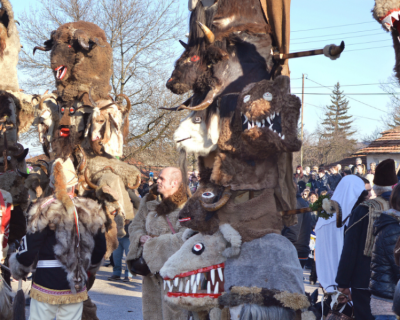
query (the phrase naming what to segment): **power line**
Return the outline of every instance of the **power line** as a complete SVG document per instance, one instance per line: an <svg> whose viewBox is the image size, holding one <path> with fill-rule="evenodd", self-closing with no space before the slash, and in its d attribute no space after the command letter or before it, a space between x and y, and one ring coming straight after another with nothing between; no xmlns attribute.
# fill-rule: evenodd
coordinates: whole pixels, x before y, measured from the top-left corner
<svg viewBox="0 0 400 320"><path fill-rule="evenodd" d="M394 47L392 46L382 46L378 47L374 47L364 48L359 49L347 50L346 52L360 51L362 50L377 49L389 47Z"/></svg>
<svg viewBox="0 0 400 320"><path fill-rule="evenodd" d="M377 30L375 27L374 29L358 31L350 32L341 33L335 34L331 34L318 36L314 36L301 38L295 38L290 40L300 40L314 38L328 37L331 36L343 35L359 33L374 31L378 31Z"/></svg>
<svg viewBox="0 0 400 320"><path fill-rule="evenodd" d="M310 29L299 30L291 31L292 33L296 32L313 31L325 29L337 28L339 27L350 26L364 24L371 23L375 23L375 21L367 21L369 22L364 22L351 24L341 25L328 27L324 27L322 28L318 27Z"/></svg>
<svg viewBox="0 0 400 320"><path fill-rule="evenodd" d="M347 97L350 99L356 101L369 107L383 112L387 112L386 111L376 107L372 106L361 101L351 97ZM307 77L306 79L316 84L326 88L330 90L332 89L319 83L315 81L310 79Z"/></svg>
<svg viewBox="0 0 400 320"><path fill-rule="evenodd" d="M344 85L341 84L340 87L344 87L361 86L379 85L390 84L395 84L398 82L391 82L387 83L378 83L362 84ZM309 89L313 88L313 89L317 88L321 88L321 86L314 86L312 87L305 87L305 89ZM293 89L300 89L303 87L290 87ZM325 86L328 88L332 88L335 86Z"/></svg>
<svg viewBox="0 0 400 320"><path fill-rule="evenodd" d="M362 116L356 115L351 115L354 117L366 119L374 121L380 122L380 120L375 119ZM325 108L318 106L308 103L304 103L306 104L320 109L325 110Z"/></svg>
<svg viewBox="0 0 400 320"><path fill-rule="evenodd" d="M354 38L368 37L376 35L384 35L382 34L384 33L380 32L375 34L361 35L348 37L344 37L331 39L323 39L314 41L310 41L295 43L290 43L293 44L309 43L320 42L324 42L336 40L340 40Z"/></svg>

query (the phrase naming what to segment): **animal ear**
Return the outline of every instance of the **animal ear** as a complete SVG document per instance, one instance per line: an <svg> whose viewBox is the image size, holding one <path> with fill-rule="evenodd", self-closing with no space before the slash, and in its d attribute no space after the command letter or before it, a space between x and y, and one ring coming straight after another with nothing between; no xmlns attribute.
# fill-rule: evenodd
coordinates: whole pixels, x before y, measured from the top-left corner
<svg viewBox="0 0 400 320"><path fill-rule="evenodd" d="M185 241L197 234L198 232L191 229L186 229L182 235L182 240Z"/></svg>
<svg viewBox="0 0 400 320"><path fill-rule="evenodd" d="M274 81L274 87L279 89L277 90L282 93L280 94L289 94L290 92L290 79L288 76L284 76L283 75L276 77Z"/></svg>
<svg viewBox="0 0 400 320"><path fill-rule="evenodd" d="M25 148L27 149L24 149L24 151L20 156L16 158L18 162L20 162L24 160L27 155L29 151L29 148Z"/></svg>
<svg viewBox="0 0 400 320"><path fill-rule="evenodd" d="M230 243L232 245L231 246L225 249L222 253L223 256L227 258L233 257L239 255L242 242L241 236L240 235L231 225L227 224L222 224L219 229L226 241Z"/></svg>

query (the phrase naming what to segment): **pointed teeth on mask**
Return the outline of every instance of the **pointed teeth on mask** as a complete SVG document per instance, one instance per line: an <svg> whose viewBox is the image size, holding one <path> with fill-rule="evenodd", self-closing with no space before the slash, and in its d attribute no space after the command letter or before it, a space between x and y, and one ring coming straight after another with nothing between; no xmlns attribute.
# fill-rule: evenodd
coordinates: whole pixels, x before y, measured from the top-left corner
<svg viewBox="0 0 400 320"><path fill-rule="evenodd" d="M174 281L174 286L177 287L178 287L179 283L179 278L175 278Z"/></svg>
<svg viewBox="0 0 400 320"><path fill-rule="evenodd" d="M264 127L265 125L265 118L264 120L263 118L261 122Z"/></svg>
<svg viewBox="0 0 400 320"><path fill-rule="evenodd" d="M400 12L396 11L391 14L391 15L394 19L398 21L399 19L399 13Z"/></svg>
<svg viewBox="0 0 400 320"><path fill-rule="evenodd" d="M282 135L282 140L286 139L285 138L285 135Z"/></svg>
<svg viewBox="0 0 400 320"><path fill-rule="evenodd" d="M199 272L196 277L196 281L197 287L200 283L201 277L201 275Z"/></svg>
<svg viewBox="0 0 400 320"><path fill-rule="evenodd" d="M169 291L171 292L173 287L171 283L171 281L167 280L167 283Z"/></svg>
<svg viewBox="0 0 400 320"><path fill-rule="evenodd" d="M188 280L186 284L185 291L185 293L189 293L190 289L190 281Z"/></svg>
<svg viewBox="0 0 400 320"><path fill-rule="evenodd" d="M207 281L207 294L211 294L211 285L210 281Z"/></svg>
<svg viewBox="0 0 400 320"><path fill-rule="evenodd" d="M256 122L257 127L261 128L261 122L257 121Z"/></svg>
<svg viewBox="0 0 400 320"><path fill-rule="evenodd" d="M243 115L245 119L244 123L242 124L246 124L248 121L248 119L246 115Z"/></svg>
<svg viewBox="0 0 400 320"><path fill-rule="evenodd" d="M195 281L196 283L196 276L194 273L192 276L191 274L190 283L191 281L191 285L193 288Z"/></svg>
<svg viewBox="0 0 400 320"><path fill-rule="evenodd" d="M269 127L270 130L272 130L273 124L271 122L271 125Z"/></svg>
<svg viewBox="0 0 400 320"><path fill-rule="evenodd" d="M192 287L192 292L194 295L197 291L197 286L195 282L194 285Z"/></svg>
<svg viewBox="0 0 400 320"><path fill-rule="evenodd" d="M214 285L215 283L215 269L212 269L210 272L212 284Z"/></svg>
<svg viewBox="0 0 400 320"><path fill-rule="evenodd" d="M223 281L223 273L221 268L216 269L218 270L218 273L220 281Z"/></svg>
<svg viewBox="0 0 400 320"><path fill-rule="evenodd" d="M179 292L183 292L184 280L185 279L182 279L179 284L179 289L178 290Z"/></svg>
<svg viewBox="0 0 400 320"><path fill-rule="evenodd" d="M249 131L252 127L250 122L248 122L248 129Z"/></svg>
<svg viewBox="0 0 400 320"><path fill-rule="evenodd" d="M215 286L214 293L214 294L218 294L219 290L219 282L217 282Z"/></svg>

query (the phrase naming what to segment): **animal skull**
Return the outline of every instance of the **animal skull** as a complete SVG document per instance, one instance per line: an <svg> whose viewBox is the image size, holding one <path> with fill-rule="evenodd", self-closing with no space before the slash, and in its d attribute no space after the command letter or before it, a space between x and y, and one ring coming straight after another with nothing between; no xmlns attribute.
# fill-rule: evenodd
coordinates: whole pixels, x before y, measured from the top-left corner
<svg viewBox="0 0 400 320"><path fill-rule="evenodd" d="M182 120L173 137L177 145L177 149L180 150L184 149L188 153L195 153L201 156L206 156L211 152L216 150L220 132L220 118L218 108L217 111L211 115L208 124L205 117L205 113L201 111L197 112L193 111L186 118Z"/></svg>

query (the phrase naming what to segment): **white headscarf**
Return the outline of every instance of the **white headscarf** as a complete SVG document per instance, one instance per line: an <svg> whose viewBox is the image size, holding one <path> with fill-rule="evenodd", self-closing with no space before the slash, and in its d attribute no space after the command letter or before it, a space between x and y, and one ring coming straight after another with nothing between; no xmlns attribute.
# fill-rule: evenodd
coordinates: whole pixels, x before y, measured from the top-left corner
<svg viewBox="0 0 400 320"><path fill-rule="evenodd" d="M335 200L341 206L342 212L342 219L345 220L349 215L354 206L362 192L365 188L365 184L363 180L357 176L353 175L348 175L341 179L335 190L331 200ZM316 226L316 230L322 226L336 221L336 214L327 220L323 219L319 219Z"/></svg>
<svg viewBox="0 0 400 320"><path fill-rule="evenodd" d="M340 259L344 243L344 225L340 228L336 228L336 214L327 220L320 218L317 223L315 230L316 234L316 245L315 250L318 279L323 288L328 292L333 292L336 284L335 280ZM365 187L363 180L354 175L350 175L343 178L338 185L331 199L337 201L341 207L342 211L342 219L347 218Z"/></svg>

